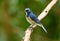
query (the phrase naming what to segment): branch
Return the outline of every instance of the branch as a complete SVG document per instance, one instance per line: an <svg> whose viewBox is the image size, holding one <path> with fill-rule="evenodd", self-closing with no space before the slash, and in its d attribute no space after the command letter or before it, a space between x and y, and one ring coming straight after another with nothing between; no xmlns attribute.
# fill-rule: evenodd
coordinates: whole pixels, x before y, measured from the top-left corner
<svg viewBox="0 0 60 41"><path fill-rule="evenodd" d="M43 11L38 17L39 20L42 20L48 13L54 5L55 3L56 5L57 0L52 0ZM30 41L30 36L33 30L33 28L34 28L38 25L30 25L29 28L27 28L26 32L25 30L25 35L22 41Z"/></svg>

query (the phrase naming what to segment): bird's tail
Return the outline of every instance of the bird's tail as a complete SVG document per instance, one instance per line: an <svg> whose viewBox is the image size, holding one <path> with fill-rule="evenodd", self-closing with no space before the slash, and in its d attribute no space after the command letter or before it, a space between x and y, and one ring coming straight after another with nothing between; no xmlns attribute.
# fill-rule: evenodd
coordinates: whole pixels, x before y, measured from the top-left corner
<svg viewBox="0 0 60 41"><path fill-rule="evenodd" d="M42 28L47 34L47 31L43 25L41 24L37 24L41 27L42 27Z"/></svg>

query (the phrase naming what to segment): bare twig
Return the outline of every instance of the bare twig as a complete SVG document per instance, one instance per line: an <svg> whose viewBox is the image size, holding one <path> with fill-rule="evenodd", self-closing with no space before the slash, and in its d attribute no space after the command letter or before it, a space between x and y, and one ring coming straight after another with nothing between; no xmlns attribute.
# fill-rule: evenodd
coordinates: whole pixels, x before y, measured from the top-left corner
<svg viewBox="0 0 60 41"><path fill-rule="evenodd" d="M42 20L48 13L54 5L55 3L56 5L57 0L52 0L43 11L38 17L39 20ZM29 38L30 40L30 36L33 30L33 28L34 28L38 25L32 25L34 26L30 25L28 29L25 31L25 35L22 41L30 41Z"/></svg>

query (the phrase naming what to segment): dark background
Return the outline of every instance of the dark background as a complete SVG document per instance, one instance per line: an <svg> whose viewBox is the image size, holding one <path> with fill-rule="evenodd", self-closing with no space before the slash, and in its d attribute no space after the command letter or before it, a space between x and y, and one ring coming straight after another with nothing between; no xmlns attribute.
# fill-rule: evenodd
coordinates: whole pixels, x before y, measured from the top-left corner
<svg viewBox="0 0 60 41"><path fill-rule="evenodd" d="M34 14L38 16L44 9L51 0L0 0L0 41L21 41L21 40L24 35L25 30L29 27L30 24L26 21L24 9L27 7L31 9L33 13L36 13ZM31 38L30 40L33 41L60 41L60 0L58 0L58 1L52 8L46 17L42 20L41 21L41 22L47 30L48 31L47 35L43 30L43 29L38 26L36 27L32 33Z"/></svg>

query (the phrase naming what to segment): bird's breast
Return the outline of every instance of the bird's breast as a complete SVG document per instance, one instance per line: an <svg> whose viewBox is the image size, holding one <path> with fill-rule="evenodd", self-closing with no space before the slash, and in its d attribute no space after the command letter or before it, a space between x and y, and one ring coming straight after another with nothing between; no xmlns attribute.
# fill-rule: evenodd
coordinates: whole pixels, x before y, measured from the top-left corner
<svg viewBox="0 0 60 41"><path fill-rule="evenodd" d="M35 22L29 17L26 18L29 23L31 24L35 24Z"/></svg>

